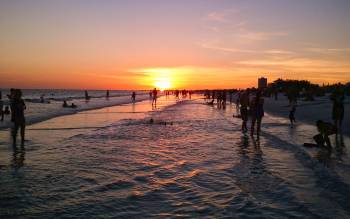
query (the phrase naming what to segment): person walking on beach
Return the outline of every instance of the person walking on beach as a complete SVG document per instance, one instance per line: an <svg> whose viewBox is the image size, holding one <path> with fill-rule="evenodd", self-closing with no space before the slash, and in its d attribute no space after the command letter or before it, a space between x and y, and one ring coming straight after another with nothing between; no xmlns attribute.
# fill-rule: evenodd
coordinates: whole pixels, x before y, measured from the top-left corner
<svg viewBox="0 0 350 219"><path fill-rule="evenodd" d="M240 112L242 121L242 129L241 127L242 132L246 133L248 131L247 126L248 118L248 114L249 98L249 94L250 90L248 89L240 95L239 102L241 106L240 108Z"/></svg>
<svg viewBox="0 0 350 219"><path fill-rule="evenodd" d="M220 109L221 109L222 103L222 91L218 90L217 93L217 97L216 95L217 101L217 108Z"/></svg>
<svg viewBox="0 0 350 219"><path fill-rule="evenodd" d="M4 119L4 113L3 106L4 106L2 98L2 93L0 90L0 113L1 121L5 120Z"/></svg>
<svg viewBox="0 0 350 219"><path fill-rule="evenodd" d="M237 116L240 116L240 100L242 92L240 91L238 91L236 97L237 95L235 103L236 107L236 110Z"/></svg>
<svg viewBox="0 0 350 219"><path fill-rule="evenodd" d="M13 118L13 122L14 124L12 133L13 141L13 145L16 145L16 140L18 131L20 128L21 138L21 143L22 147L24 145L25 133L25 123L24 111L26 108L26 106L23 99L22 98L22 91L18 89L16 89L14 94L13 105L13 112L12 110Z"/></svg>
<svg viewBox="0 0 350 219"><path fill-rule="evenodd" d="M225 109L226 109L227 95L227 94L226 90L223 90L222 93L222 108Z"/></svg>
<svg viewBox="0 0 350 219"><path fill-rule="evenodd" d="M156 106L157 100L157 90L155 87L152 93L152 107L153 105Z"/></svg>
<svg viewBox="0 0 350 219"><path fill-rule="evenodd" d="M256 91L256 95L251 102L250 107L251 114L252 118L251 129L251 136L255 135L254 134L255 128L255 123L257 126L257 137L259 140L261 127L262 118L264 115L264 109L263 107L264 103L264 99L262 98L262 94L261 90Z"/></svg>
<svg viewBox="0 0 350 219"><path fill-rule="evenodd" d="M334 124L339 131L341 131L343 118L344 118L344 94L339 86L332 94L331 97L330 97L333 102L332 116L334 123Z"/></svg>
<svg viewBox="0 0 350 219"><path fill-rule="evenodd" d="M296 123L295 114L296 110L296 106L294 103L291 107L291 109L289 113L289 117L291 125L291 128L295 127L294 126L295 121Z"/></svg>
<svg viewBox="0 0 350 219"><path fill-rule="evenodd" d="M13 114L14 110L13 106L14 108L14 103L13 103L14 101L15 89L13 88L10 89L10 94L7 95L8 99L9 99L11 114L11 122L15 121L14 120L14 112Z"/></svg>
<svg viewBox="0 0 350 219"><path fill-rule="evenodd" d="M133 103L135 103L136 99L136 92L132 92L132 94L131 98Z"/></svg>

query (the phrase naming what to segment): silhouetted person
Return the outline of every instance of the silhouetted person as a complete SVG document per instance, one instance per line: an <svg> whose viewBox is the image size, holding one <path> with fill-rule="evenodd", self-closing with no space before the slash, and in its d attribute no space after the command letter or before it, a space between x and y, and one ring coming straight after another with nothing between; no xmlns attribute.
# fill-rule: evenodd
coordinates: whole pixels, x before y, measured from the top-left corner
<svg viewBox="0 0 350 219"><path fill-rule="evenodd" d="M68 106L67 102L65 101L67 100L64 100L62 106L62 107L67 108Z"/></svg>
<svg viewBox="0 0 350 219"><path fill-rule="evenodd" d="M133 103L135 103L136 99L136 92L132 92L132 94L131 98Z"/></svg>
<svg viewBox="0 0 350 219"><path fill-rule="evenodd" d="M16 145L16 140L18 131L20 128L21 138L21 145L24 145L25 135L25 124L26 124L25 120L24 111L26 108L26 106L23 99L22 98L22 94L21 90L17 89L16 88L14 95L13 105L13 109L12 113L13 115L13 119L14 125L12 134L13 136L13 144Z"/></svg>
<svg viewBox="0 0 350 219"><path fill-rule="evenodd" d="M236 112L238 117L240 114L240 98L242 93L240 90L237 94L236 103L235 101L236 108Z"/></svg>
<svg viewBox="0 0 350 219"><path fill-rule="evenodd" d="M289 117L292 129L294 126L295 121L296 123L295 114L296 110L296 106L297 105L293 104L291 105L291 109L289 113Z"/></svg>
<svg viewBox="0 0 350 219"><path fill-rule="evenodd" d="M44 103L45 102L44 95L43 93L40 97L40 103Z"/></svg>
<svg viewBox="0 0 350 219"><path fill-rule="evenodd" d="M241 104L240 111L242 122L242 127L241 129L244 133L248 131L247 127L248 115L249 97L249 93L250 91L248 89L240 95L239 100L240 106Z"/></svg>
<svg viewBox="0 0 350 219"><path fill-rule="evenodd" d="M255 122L257 125L257 136L259 140L260 135L261 125L262 119L264 115L264 109L263 107L264 103L264 99L262 98L262 94L261 90L258 90L256 94L256 95L251 102L250 107L251 114L252 118L251 129L251 136L255 135L254 134L255 128Z"/></svg>
<svg viewBox="0 0 350 219"><path fill-rule="evenodd" d="M110 91L108 89L106 92L106 98L109 99L110 95Z"/></svg>
<svg viewBox="0 0 350 219"><path fill-rule="evenodd" d="M7 96L9 100L11 112L11 122L14 122L14 107L13 109L14 105L15 93L15 89L13 88L10 89L10 94L7 95Z"/></svg>
<svg viewBox="0 0 350 219"><path fill-rule="evenodd" d="M176 98L179 99L179 90L176 90L175 93Z"/></svg>
<svg viewBox="0 0 350 219"><path fill-rule="evenodd" d="M156 107L157 99L157 90L155 87L154 90L152 92L152 106L155 105Z"/></svg>
<svg viewBox="0 0 350 219"><path fill-rule="evenodd" d="M85 99L87 102L90 98L89 94L88 96L88 91L85 91Z"/></svg>
<svg viewBox="0 0 350 219"><path fill-rule="evenodd" d="M222 108L225 109L226 109L227 95L227 93L225 89L223 92L222 90Z"/></svg>
<svg viewBox="0 0 350 219"><path fill-rule="evenodd" d="M220 109L221 109L222 101L222 92L221 91L217 91L217 97L216 95L217 103L217 108Z"/></svg>
<svg viewBox="0 0 350 219"><path fill-rule="evenodd" d="M4 112L4 115L9 115L11 113L9 107L10 106L5 106L5 108L3 112Z"/></svg>
<svg viewBox="0 0 350 219"><path fill-rule="evenodd" d="M330 97L333 102L332 116L334 123L334 124L339 131L341 131L342 123L344 116L344 93L339 89L341 88L336 88L336 90L332 93L331 97Z"/></svg>
<svg viewBox="0 0 350 219"><path fill-rule="evenodd" d="M73 102L71 105L71 108L77 108L77 104L76 106Z"/></svg>
<svg viewBox="0 0 350 219"><path fill-rule="evenodd" d="M4 113L3 108L4 104L2 98L2 94L0 90L0 113L1 121L5 120L4 119Z"/></svg>
<svg viewBox="0 0 350 219"><path fill-rule="evenodd" d="M323 147L327 149L330 152L332 152L332 148L329 136L336 133L336 128L333 124L325 122L321 120L318 120L316 123L317 129L319 133L318 135L314 136L314 139L316 143L319 147Z"/></svg>

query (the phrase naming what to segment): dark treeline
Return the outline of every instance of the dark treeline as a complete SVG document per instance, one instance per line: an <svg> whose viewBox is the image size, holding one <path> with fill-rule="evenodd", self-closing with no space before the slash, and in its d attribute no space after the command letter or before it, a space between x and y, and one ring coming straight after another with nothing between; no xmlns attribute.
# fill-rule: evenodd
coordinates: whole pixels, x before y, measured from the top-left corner
<svg viewBox="0 0 350 219"><path fill-rule="evenodd" d="M333 92L336 90L341 90L345 95L350 96L350 83L344 84L339 83L335 84L327 85L322 85L314 84L309 81L305 80L290 80L278 79L273 82L269 84L266 90L266 94L270 96L281 92L285 94L289 99L298 98L302 98L308 101L313 101L315 97L320 97Z"/></svg>

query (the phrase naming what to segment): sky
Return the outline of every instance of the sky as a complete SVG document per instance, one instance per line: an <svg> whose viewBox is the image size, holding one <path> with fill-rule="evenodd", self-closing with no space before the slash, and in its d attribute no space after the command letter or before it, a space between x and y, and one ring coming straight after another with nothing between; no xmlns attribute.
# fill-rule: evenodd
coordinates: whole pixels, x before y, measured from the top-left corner
<svg viewBox="0 0 350 219"><path fill-rule="evenodd" d="M195 89L212 88L242 88L256 86L258 77L267 77L270 82L278 78L291 79L304 79L320 83L350 82L350 0L344 0L111 0L0 0L0 87L86 89L149 89L155 86L163 87Z"/></svg>

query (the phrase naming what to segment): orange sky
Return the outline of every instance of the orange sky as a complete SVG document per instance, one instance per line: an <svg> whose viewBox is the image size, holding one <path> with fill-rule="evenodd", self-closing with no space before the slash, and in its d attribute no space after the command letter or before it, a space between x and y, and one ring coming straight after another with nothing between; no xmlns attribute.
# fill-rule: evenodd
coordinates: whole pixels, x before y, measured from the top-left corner
<svg viewBox="0 0 350 219"><path fill-rule="evenodd" d="M321 0L314 4L309 2L297 3L290 1L266 0L266 4L257 4L258 0L254 1L202 0L188 0L170 1L150 0L146 2L121 0L111 1L104 0L74 1L62 0L48 3L42 0L26 0L0 1L0 87L41 88L108 89L149 89L156 85L174 88L189 88L193 89L212 88L240 88L256 86L258 76L265 76L271 81L280 77L291 79L306 79L318 83L350 82L350 28L349 1L337 0L332 2Z"/></svg>

